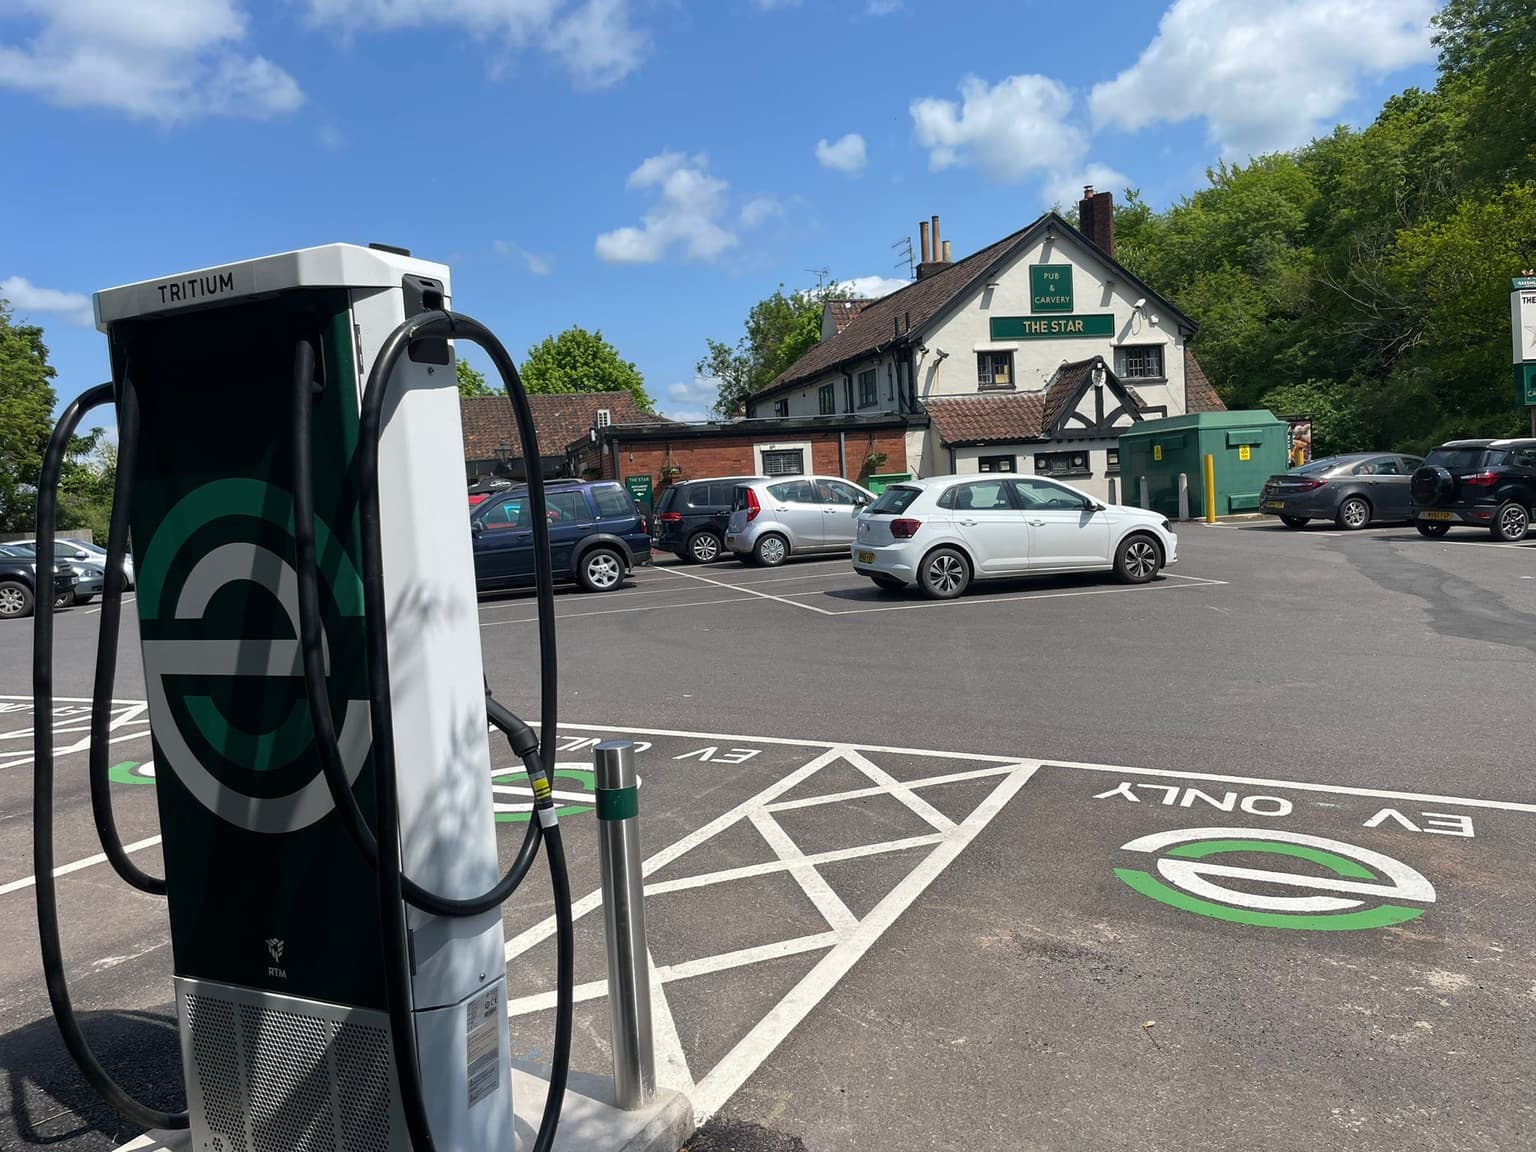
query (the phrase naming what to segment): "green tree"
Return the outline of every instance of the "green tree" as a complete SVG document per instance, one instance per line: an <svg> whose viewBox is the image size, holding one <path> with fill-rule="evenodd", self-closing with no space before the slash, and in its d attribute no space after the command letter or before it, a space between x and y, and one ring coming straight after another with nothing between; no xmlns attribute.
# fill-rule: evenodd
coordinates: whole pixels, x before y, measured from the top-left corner
<svg viewBox="0 0 1536 1152"><path fill-rule="evenodd" d="M823 306L827 301L851 299L849 291L835 282L814 290L786 294L782 283L771 296L753 305L747 316L744 335L733 345L711 339L706 341L707 354L699 360L695 369L702 376L720 381L714 412L724 419L739 413L750 394L762 389L820 340Z"/></svg>
<svg viewBox="0 0 1536 1152"><path fill-rule="evenodd" d="M49 363L41 327L16 323L7 302L0 298L0 531L29 531L34 527L36 485L51 426L51 415L56 396L51 383L56 371Z"/></svg>
<svg viewBox="0 0 1536 1152"><path fill-rule="evenodd" d="M457 358L455 363L458 389L460 397L477 397L503 394L501 389L492 388L487 382L485 374L472 367L464 358Z"/></svg>
<svg viewBox="0 0 1536 1152"><path fill-rule="evenodd" d="M574 325L557 336L548 337L531 349L521 369L523 383L529 394L630 391L642 411L653 412L652 400L645 390L643 376L633 363L623 360L614 346L604 339L600 331L591 332Z"/></svg>

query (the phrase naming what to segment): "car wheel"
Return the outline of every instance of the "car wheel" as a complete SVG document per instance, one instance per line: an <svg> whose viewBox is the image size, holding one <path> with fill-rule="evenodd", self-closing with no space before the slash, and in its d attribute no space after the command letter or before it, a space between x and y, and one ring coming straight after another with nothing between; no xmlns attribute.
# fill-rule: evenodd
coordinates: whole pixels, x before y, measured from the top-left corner
<svg viewBox="0 0 1536 1152"><path fill-rule="evenodd" d="M938 599L951 599L959 596L966 590L971 578L970 567L965 557L953 548L941 547L928 554L921 563L919 570L919 586L928 597Z"/></svg>
<svg viewBox="0 0 1536 1152"><path fill-rule="evenodd" d="M1285 526L1292 529L1300 529L1306 526L1311 518L1286 515L1281 515L1280 520Z"/></svg>
<svg viewBox="0 0 1536 1152"><path fill-rule="evenodd" d="M906 582L890 576L882 575L871 575L871 579L878 588L884 591L900 591L906 587Z"/></svg>
<svg viewBox="0 0 1536 1152"><path fill-rule="evenodd" d="M1115 574L1124 582L1136 584L1149 582L1156 576L1161 564L1161 555L1157 543L1150 537L1143 534L1135 534L1122 541L1116 551L1114 565Z"/></svg>
<svg viewBox="0 0 1536 1152"><path fill-rule="evenodd" d="M67 608L73 606L77 603L76 593L70 588L56 594L54 602L55 608Z"/></svg>
<svg viewBox="0 0 1536 1152"><path fill-rule="evenodd" d="M25 617L31 613L33 605L33 595L30 589L22 583L7 581L0 584L0 618L14 618Z"/></svg>
<svg viewBox="0 0 1536 1152"><path fill-rule="evenodd" d="M758 539L753 548L752 555L755 562L762 567L775 567L783 564L789 555L789 546L785 538L775 533L768 533Z"/></svg>
<svg viewBox="0 0 1536 1152"><path fill-rule="evenodd" d="M1510 501L1500 507L1491 526L1491 531L1495 539L1506 542L1515 542L1525 539L1530 527L1530 511L1518 502Z"/></svg>
<svg viewBox="0 0 1536 1152"><path fill-rule="evenodd" d="M73 603L76 605L86 605L92 602L95 598L95 594L90 594L82 595L76 594Z"/></svg>
<svg viewBox="0 0 1536 1152"><path fill-rule="evenodd" d="M1336 526L1343 530L1359 530L1368 526L1371 519L1371 507L1368 501L1359 496L1350 496L1342 502L1336 514Z"/></svg>
<svg viewBox="0 0 1536 1152"><path fill-rule="evenodd" d="M599 547L590 550L582 556L578 570L578 579L583 588L592 592L604 592L613 590L621 584L624 573L624 560L614 549Z"/></svg>
<svg viewBox="0 0 1536 1152"><path fill-rule="evenodd" d="M695 563L711 563L720 558L722 543L720 537L713 532L705 530L694 534L689 540L687 546L687 557Z"/></svg>
<svg viewBox="0 0 1536 1152"><path fill-rule="evenodd" d="M1450 529L1450 524L1442 522L1426 521L1419 520L1414 522L1414 526L1420 535L1431 538L1438 538L1446 535Z"/></svg>

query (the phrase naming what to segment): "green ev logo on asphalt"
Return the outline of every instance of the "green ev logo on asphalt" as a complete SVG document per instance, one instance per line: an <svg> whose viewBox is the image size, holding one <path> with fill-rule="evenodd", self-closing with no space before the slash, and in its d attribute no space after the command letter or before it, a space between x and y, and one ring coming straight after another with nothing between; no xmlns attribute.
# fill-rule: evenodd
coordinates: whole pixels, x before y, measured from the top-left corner
<svg viewBox="0 0 1536 1152"><path fill-rule="evenodd" d="M1436 898L1434 887L1422 874L1392 857L1335 840L1293 832L1250 828L1196 828L1157 833L1137 838L1121 846L1127 851L1149 854L1164 852L1155 862L1156 875L1139 869L1115 868L1116 875L1132 889L1169 906L1219 920L1248 925L1312 931L1360 930L1399 924L1419 917ZM1305 862L1311 869L1279 871L1219 862L1212 857L1260 853ZM1301 889L1311 894L1281 895L1259 889ZM1231 887L1218 881L1236 881L1247 887Z"/></svg>

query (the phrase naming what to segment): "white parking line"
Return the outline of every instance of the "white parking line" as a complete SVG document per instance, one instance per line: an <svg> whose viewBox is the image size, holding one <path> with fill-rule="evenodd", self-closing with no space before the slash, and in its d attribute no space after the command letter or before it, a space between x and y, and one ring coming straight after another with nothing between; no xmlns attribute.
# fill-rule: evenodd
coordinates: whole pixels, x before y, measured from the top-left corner
<svg viewBox="0 0 1536 1152"><path fill-rule="evenodd" d="M1022 592L1011 595L984 597L963 596L952 600L929 600L871 607L821 611L834 616L961 606L978 604L1013 603L1032 600L1146 592L1184 588L1214 587L1228 585L1227 581L1164 572L1166 579L1185 581L1180 584L1155 584L1084 589L1034 593ZM829 593L818 592L786 593L785 596L825 596Z"/></svg>
<svg viewBox="0 0 1536 1152"><path fill-rule="evenodd" d="M1477 541L1444 537L1435 542L1442 544L1469 547L1492 548L1511 550L1529 549L1536 546L1536 540L1528 540L1516 542Z"/></svg>
<svg viewBox="0 0 1536 1152"><path fill-rule="evenodd" d="M97 854L55 868L53 874L56 878L108 861L106 854ZM35 886L36 879L35 874L0 886L0 896ZM124 846L125 851L130 854L159 844L161 839L160 835L156 835Z"/></svg>
<svg viewBox="0 0 1536 1152"><path fill-rule="evenodd" d="M801 604L789 599L768 593L754 591L750 588L708 578L691 573L678 573L687 578L718 587L734 591L739 590L748 592L752 596L770 600L823 615L834 615L841 614L810 605Z"/></svg>
<svg viewBox="0 0 1536 1152"><path fill-rule="evenodd" d="M709 601L696 601L650 605L641 605L616 609L602 609L584 612L576 612L557 614L557 622L584 617L641 612L657 612L671 609L745 602L751 600L751 596L721 598ZM482 629L500 625L537 623L537 615L530 617L484 621L479 625Z"/></svg>

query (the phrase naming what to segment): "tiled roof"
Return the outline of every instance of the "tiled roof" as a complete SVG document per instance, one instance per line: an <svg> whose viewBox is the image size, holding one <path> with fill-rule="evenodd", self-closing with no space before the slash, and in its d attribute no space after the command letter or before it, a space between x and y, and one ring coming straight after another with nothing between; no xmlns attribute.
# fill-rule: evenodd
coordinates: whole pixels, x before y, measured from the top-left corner
<svg viewBox="0 0 1536 1152"><path fill-rule="evenodd" d="M1186 401L1186 412L1193 413L1216 411L1226 411L1227 407L1218 394L1186 344L1184 355Z"/></svg>
<svg viewBox="0 0 1536 1152"><path fill-rule="evenodd" d="M1092 367L1100 358L1094 358L1062 364L1055 372L1044 390L1044 409L1041 421L1042 430L1053 428L1062 416L1066 407L1076 395L1088 376Z"/></svg>
<svg viewBox="0 0 1536 1152"><path fill-rule="evenodd" d="M976 445L1040 439L1044 426L1045 393L1039 392L995 395L967 395L927 399L924 404L936 431L947 445Z"/></svg>
<svg viewBox="0 0 1536 1152"><path fill-rule="evenodd" d="M1029 230L1024 228L962 260L954 262L892 294L872 302L850 318L846 326L839 325L838 334L813 346L760 393L822 373L837 364L871 351L896 337L898 323L903 334L908 318L913 329L919 328L952 301L968 284Z"/></svg>
<svg viewBox="0 0 1536 1152"><path fill-rule="evenodd" d="M831 309L836 334L841 334L859 313L875 302L868 300L838 300L827 302L827 307Z"/></svg>
<svg viewBox="0 0 1536 1152"><path fill-rule="evenodd" d="M563 456L568 445L585 436L595 423L597 410L608 409L613 424L657 424L671 421L642 410L630 392L618 392L533 395L529 397L541 456ZM509 399L500 395L460 398L465 460L495 460L497 446L503 441L512 446L514 459L522 456L515 420Z"/></svg>

